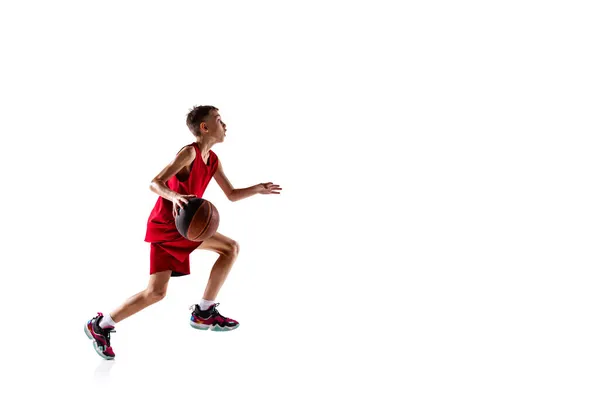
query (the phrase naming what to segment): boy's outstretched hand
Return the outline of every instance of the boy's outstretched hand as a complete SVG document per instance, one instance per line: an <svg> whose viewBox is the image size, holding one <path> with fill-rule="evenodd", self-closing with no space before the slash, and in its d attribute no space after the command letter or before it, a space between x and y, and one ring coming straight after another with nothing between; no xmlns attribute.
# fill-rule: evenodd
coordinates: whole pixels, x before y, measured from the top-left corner
<svg viewBox="0 0 600 400"><path fill-rule="evenodd" d="M262 183L258 185L257 185L259 189L258 193L263 194L280 194L281 188L279 185L276 185L271 182L267 182L269 183Z"/></svg>

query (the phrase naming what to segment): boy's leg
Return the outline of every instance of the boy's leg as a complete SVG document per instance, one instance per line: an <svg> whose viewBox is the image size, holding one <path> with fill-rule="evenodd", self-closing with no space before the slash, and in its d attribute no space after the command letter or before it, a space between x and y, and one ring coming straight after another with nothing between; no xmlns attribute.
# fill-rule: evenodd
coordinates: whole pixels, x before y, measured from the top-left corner
<svg viewBox="0 0 600 400"><path fill-rule="evenodd" d="M209 250L218 253L219 257L213 266L206 286L203 298L206 300L215 300L233 265L239 253L239 244L234 240L217 232L211 237L201 243L198 249Z"/></svg>
<svg viewBox="0 0 600 400"><path fill-rule="evenodd" d="M211 304L210 307L204 308L197 304L192 307L191 326L197 329L206 330L227 331L235 329L239 326L238 322L232 319L222 316L216 309L217 303L214 302L238 255L239 250L239 246L237 242L217 232L210 238L201 243L198 249L208 250L216 252L220 255L212 268L204 293L203 300Z"/></svg>
<svg viewBox="0 0 600 400"><path fill-rule="evenodd" d="M125 319L151 305L161 300L165 297L169 280L171 276L171 270L153 273L149 280L148 287L144 290L127 299L123 304L110 313L110 315L115 323L117 323Z"/></svg>
<svg viewBox="0 0 600 400"><path fill-rule="evenodd" d="M115 323L121 321L126 318L159 301L165 297L169 279L172 271L168 271L158 272L150 276L148 287L143 291L131 297L109 315ZM85 326L85 333L93 341L96 352L102 357L109 360L114 358L115 355L110 343L110 333L114 331L114 325L111 323L107 324L105 320L111 320L100 313L98 315L87 322Z"/></svg>

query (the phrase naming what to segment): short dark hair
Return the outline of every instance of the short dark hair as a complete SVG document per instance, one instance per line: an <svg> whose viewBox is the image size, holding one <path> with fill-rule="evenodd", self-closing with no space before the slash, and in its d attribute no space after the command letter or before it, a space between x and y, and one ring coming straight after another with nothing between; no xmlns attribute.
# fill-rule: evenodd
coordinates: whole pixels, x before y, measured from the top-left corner
<svg viewBox="0 0 600 400"><path fill-rule="evenodd" d="M209 115L211 110L215 110L218 111L218 108L210 105L204 105L202 106L194 106L189 112L187 116L186 123L191 132L196 136L200 136L200 123Z"/></svg>

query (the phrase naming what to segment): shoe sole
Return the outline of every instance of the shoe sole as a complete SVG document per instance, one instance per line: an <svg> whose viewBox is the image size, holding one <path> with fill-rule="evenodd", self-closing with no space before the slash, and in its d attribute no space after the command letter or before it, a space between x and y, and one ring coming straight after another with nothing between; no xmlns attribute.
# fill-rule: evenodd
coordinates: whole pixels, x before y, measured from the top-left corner
<svg viewBox="0 0 600 400"><path fill-rule="evenodd" d="M107 360L111 360L115 358L113 357L107 356L103 354L103 350L99 347L96 341L92 335L88 328L87 323L84 326L84 330L88 338L93 341L93 346L97 354L103 358Z"/></svg>
<svg viewBox="0 0 600 400"><path fill-rule="evenodd" d="M190 322L190 326L195 329L207 331L208 330L218 332L225 332L234 330L238 328L239 324L233 327L222 327L218 325L209 325L197 324L191 321Z"/></svg>

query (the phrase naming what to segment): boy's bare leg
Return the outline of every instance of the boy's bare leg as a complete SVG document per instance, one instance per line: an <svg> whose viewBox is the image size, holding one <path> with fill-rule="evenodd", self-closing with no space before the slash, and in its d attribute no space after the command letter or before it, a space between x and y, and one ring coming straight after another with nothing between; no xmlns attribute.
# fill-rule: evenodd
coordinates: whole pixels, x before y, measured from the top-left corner
<svg viewBox="0 0 600 400"><path fill-rule="evenodd" d="M206 300L214 301L225 281L239 253L239 244L235 241L217 232L210 238L201 243L198 249L208 250L218 252L219 256L212 268L205 290L203 298Z"/></svg>
<svg viewBox="0 0 600 400"><path fill-rule="evenodd" d="M230 331L239 328L239 323L235 320L222 316L216 309L216 305L214 302L234 263L237 258L239 250L239 246L237 242L217 232L210 238L201 243L198 249L209 250L217 252L219 256L212 268L205 290L202 302L202 305L197 304L192 307L193 311L190 323L193 328L203 330Z"/></svg>
<svg viewBox="0 0 600 400"><path fill-rule="evenodd" d="M144 290L127 299L123 304L110 313L110 315L115 323L117 323L125 319L151 305L161 300L165 297L169 280L171 276L171 270L167 271L159 272L150 276L148 287Z"/></svg>
<svg viewBox="0 0 600 400"><path fill-rule="evenodd" d="M171 271L165 271L151 275L148 286L145 290L129 298L119 307L112 312L109 319L100 313L95 317L88 321L85 326L85 332L89 339L93 340L94 347L96 351L102 358L110 360L115 358L115 354L110 343L110 332L113 332L114 326L113 322L116 323L163 299L166 295L167 285L171 275ZM103 322L106 325L102 326Z"/></svg>

